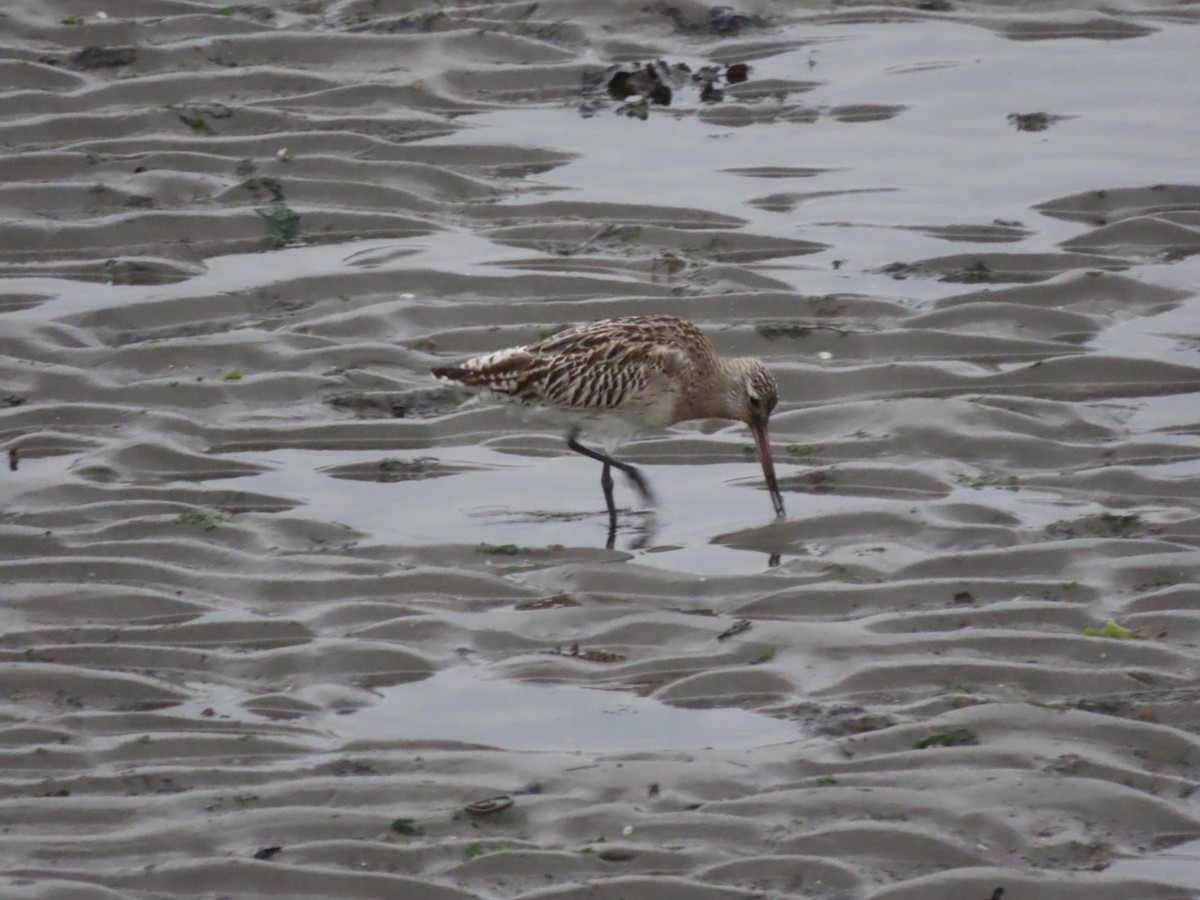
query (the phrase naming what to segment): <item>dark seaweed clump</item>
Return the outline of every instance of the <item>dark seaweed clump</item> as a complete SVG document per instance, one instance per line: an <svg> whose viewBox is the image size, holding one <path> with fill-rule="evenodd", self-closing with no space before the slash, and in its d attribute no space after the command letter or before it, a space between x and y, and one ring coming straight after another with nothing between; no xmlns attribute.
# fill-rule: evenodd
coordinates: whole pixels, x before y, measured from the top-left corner
<svg viewBox="0 0 1200 900"><path fill-rule="evenodd" d="M137 58L137 47L111 47L89 46L74 53L69 59L69 65L73 68L85 71L128 66L135 62Z"/></svg>
<svg viewBox="0 0 1200 900"><path fill-rule="evenodd" d="M615 65L601 73L586 73L583 80L583 94L593 96L580 106L581 114L591 116L608 105L604 99L594 96L603 91L611 99L624 104L615 111L633 117L646 119L651 106L671 106L681 93L694 91L700 103L715 103L724 100L726 86L746 82L751 68L743 62L726 66L708 65L695 69L682 62L670 64L663 59L643 64Z"/></svg>

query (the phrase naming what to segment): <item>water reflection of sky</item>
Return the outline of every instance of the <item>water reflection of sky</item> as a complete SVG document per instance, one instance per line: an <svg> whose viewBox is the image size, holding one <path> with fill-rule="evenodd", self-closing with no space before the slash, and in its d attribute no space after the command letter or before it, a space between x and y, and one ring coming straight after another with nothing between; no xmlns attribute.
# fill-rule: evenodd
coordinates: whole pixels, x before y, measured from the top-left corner
<svg viewBox="0 0 1200 900"><path fill-rule="evenodd" d="M490 679L470 669L457 668L437 673L428 679L378 690L379 703L341 714L325 714L316 725L344 739L417 740L463 741L514 750L577 751L689 750L709 747L731 749L760 746L800 739L800 729L793 723L737 709L683 709L629 694L564 685L532 684Z"/></svg>
<svg viewBox="0 0 1200 900"><path fill-rule="evenodd" d="M1052 53L1042 41L1013 41L985 28L925 20L909 25L858 23L803 29L824 42L752 61L752 79L825 82L811 91L789 95L786 103L822 109L854 104L906 106L894 119L860 124L822 115L815 123L779 121L737 127L709 124L694 116L656 109L647 123L606 112L585 120L571 107L507 110L469 117L471 127L427 142L435 144L518 143L580 154L572 162L536 176L535 181L570 191L554 198L701 208L745 219L751 232L829 243L827 256L806 257L795 286L809 294L842 289L864 269L899 260L956 252L947 242L882 226L989 224L996 218L1021 221L1037 230L1028 240L999 247L1020 252L1056 252L1056 244L1090 226L1046 218L1029 209L1033 204L1087 190L1194 181L1200 121L1180 112L1195 107L1195 35L1173 27L1132 41L1058 40ZM820 193L790 213L767 212L746 202L754 197L777 192ZM828 169L814 178L752 179L730 170L763 166ZM1068 117L1042 132L1017 132L1007 115L1040 111ZM828 271L831 257L850 260L836 275ZM538 202L545 196L529 194L507 203ZM923 287L908 282L906 293Z"/></svg>
<svg viewBox="0 0 1200 900"><path fill-rule="evenodd" d="M564 450L562 457L544 458L512 456L479 445L436 448L415 452L281 450L235 455L238 460L267 464L267 472L220 482L223 488L290 497L304 504L304 516L343 524L369 535L367 541L400 546L514 544L523 547L603 547L607 534L607 516L599 483L600 465ZM768 494L758 488L762 472L752 457L743 463L697 465L658 465L643 467L661 501L652 544L657 550L646 558L658 567L702 573L758 572L766 568L767 554L710 545L711 538L731 531L769 526L775 520ZM476 464L489 467L442 478L385 483L334 478L322 470L332 466L374 462L389 455L404 458L436 456L441 462ZM616 548L625 549L637 538L643 516L623 514ZM617 486L618 507L634 503L637 497L622 483Z"/></svg>

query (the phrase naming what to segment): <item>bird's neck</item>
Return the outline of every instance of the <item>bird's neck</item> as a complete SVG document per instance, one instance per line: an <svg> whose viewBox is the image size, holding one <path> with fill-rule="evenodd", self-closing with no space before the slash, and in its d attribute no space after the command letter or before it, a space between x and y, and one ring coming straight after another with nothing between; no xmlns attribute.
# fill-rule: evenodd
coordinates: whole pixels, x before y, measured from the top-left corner
<svg viewBox="0 0 1200 900"><path fill-rule="evenodd" d="M737 408L735 399L740 392L743 375L736 359L721 359L709 377L690 385L691 403L697 412L696 418L738 419Z"/></svg>

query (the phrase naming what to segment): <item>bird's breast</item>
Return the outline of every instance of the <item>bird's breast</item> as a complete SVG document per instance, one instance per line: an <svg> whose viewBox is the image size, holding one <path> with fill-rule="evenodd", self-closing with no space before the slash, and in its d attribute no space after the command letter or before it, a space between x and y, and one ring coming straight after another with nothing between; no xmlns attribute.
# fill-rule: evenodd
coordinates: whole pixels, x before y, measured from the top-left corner
<svg viewBox="0 0 1200 900"><path fill-rule="evenodd" d="M677 413L679 398L679 390L672 380L660 373L654 373L639 390L630 393L616 411L628 421L639 426L660 428L669 426L679 420Z"/></svg>

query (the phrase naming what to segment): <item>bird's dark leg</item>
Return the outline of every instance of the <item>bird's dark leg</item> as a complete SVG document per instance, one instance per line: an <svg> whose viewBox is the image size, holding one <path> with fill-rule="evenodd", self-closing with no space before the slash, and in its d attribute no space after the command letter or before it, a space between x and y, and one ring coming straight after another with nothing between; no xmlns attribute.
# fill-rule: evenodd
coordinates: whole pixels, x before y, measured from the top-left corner
<svg viewBox="0 0 1200 900"><path fill-rule="evenodd" d="M624 473L648 505L655 505L655 500L647 481L638 469L630 464L620 462L601 452L586 447L578 442L579 428L574 428L567 434L567 445L572 450L602 463L604 467L601 478L611 522L615 525L616 514L612 491L613 485L610 468L616 468Z"/></svg>
<svg viewBox="0 0 1200 900"><path fill-rule="evenodd" d="M606 460L603 465L601 477L601 483L604 493L609 514L609 526L607 534L606 549L610 550L614 549L618 522L613 493L614 484L612 479L610 462Z"/></svg>
<svg viewBox="0 0 1200 900"><path fill-rule="evenodd" d="M650 506L656 506L656 500L648 482L639 469L629 464L621 463L613 460L612 464L621 470L628 478L630 482L638 491L645 503Z"/></svg>
<svg viewBox="0 0 1200 900"><path fill-rule="evenodd" d="M601 485L604 493L610 520L610 536L615 533L617 524L617 515L615 506L613 490L614 484L611 474L610 461L606 458L603 463L603 467L601 477Z"/></svg>

